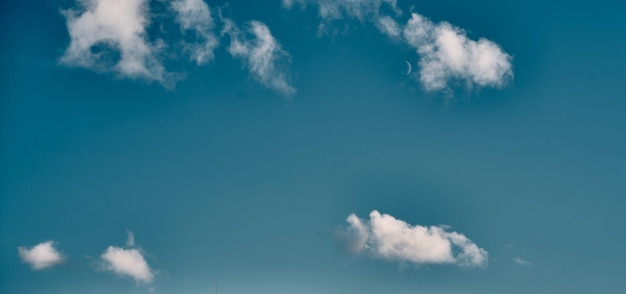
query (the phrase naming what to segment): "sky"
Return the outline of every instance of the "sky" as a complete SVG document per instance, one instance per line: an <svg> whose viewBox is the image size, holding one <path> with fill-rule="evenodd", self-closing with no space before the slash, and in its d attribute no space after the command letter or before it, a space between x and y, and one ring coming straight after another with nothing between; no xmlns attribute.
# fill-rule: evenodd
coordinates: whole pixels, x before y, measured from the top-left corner
<svg viewBox="0 0 626 294"><path fill-rule="evenodd" d="M25 0L0 3L0 293L18 293L366 293L625 293L626 151L626 22L623 1L566 2L525 1L283 0L253 1L159 0Z"/></svg>

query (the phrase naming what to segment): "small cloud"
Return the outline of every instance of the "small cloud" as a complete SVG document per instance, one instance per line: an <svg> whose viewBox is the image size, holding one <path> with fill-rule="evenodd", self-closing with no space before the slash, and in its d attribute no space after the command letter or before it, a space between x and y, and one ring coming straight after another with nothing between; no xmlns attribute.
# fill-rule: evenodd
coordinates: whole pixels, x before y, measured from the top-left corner
<svg viewBox="0 0 626 294"><path fill-rule="evenodd" d="M525 266L531 266L532 264L532 263L519 257L517 257L513 259L514 263L518 265Z"/></svg>
<svg viewBox="0 0 626 294"><path fill-rule="evenodd" d="M321 20L318 30L319 35L323 34L329 23L337 20L346 19L356 19L361 22L373 20L382 32L387 33L386 29L389 29L384 25L389 25L388 18L381 23L380 19L385 18L382 13L386 11L396 15L402 14L401 10L397 7L397 0L361 0L357 1L349 0L330 0L326 1L310 0L283 0L283 7L289 9L293 8L294 4L298 4L305 8L308 5L317 6L318 14Z"/></svg>
<svg viewBox="0 0 626 294"><path fill-rule="evenodd" d="M363 21L369 18L379 16L382 10L386 9L396 14L401 14L402 12L397 7L397 0L361 0L357 1L351 0L330 0L326 1L310 0L283 0L283 7L287 9L292 9L295 3L305 6L309 5L313 6L317 6L319 18L326 22L348 18L359 19L357 20Z"/></svg>
<svg viewBox="0 0 626 294"><path fill-rule="evenodd" d="M277 91L287 96L295 94L296 90L291 84L288 72L288 67L290 63L290 57L289 53L283 50L280 44L272 35L268 27L264 23L257 21L251 21L246 23L246 27L243 32L231 19L221 17L224 24L222 35L230 35L230 45L227 49L231 56L241 59L247 69L253 78L266 87Z"/></svg>
<svg viewBox="0 0 626 294"><path fill-rule="evenodd" d="M202 0L176 0L171 2L171 9L176 13L176 21L179 25L182 32L185 33L189 31L194 32L196 41L191 43L185 43L184 48L190 55L191 60L195 61L199 65L205 64L214 58L214 51L219 43L217 38L213 32L214 24L209 6Z"/></svg>
<svg viewBox="0 0 626 294"><path fill-rule="evenodd" d="M113 272L119 276L133 278L136 282L151 283L154 281L155 275L154 271L149 265L145 259L143 253L138 249L134 248L124 248L113 246L109 246L101 256L103 262L103 266L105 270ZM128 238L126 243L130 247L134 245L134 234L128 230Z"/></svg>
<svg viewBox="0 0 626 294"><path fill-rule="evenodd" d="M27 263L31 266L33 270L40 270L52 267L61 263L64 261L64 257L62 255L58 250L54 248L55 242L51 241L46 241L39 244L31 248L22 247L18 247L18 253L23 262Z"/></svg>
<svg viewBox="0 0 626 294"><path fill-rule="evenodd" d="M127 238L126 245L127 247L131 247L135 246L135 239L133 231L127 230Z"/></svg>
<svg viewBox="0 0 626 294"><path fill-rule="evenodd" d="M380 17L376 23L377 28L384 34L391 38L392 39L397 39L402 36L401 35L401 29L398 23L392 18L388 16L382 16L384 17Z"/></svg>
<svg viewBox="0 0 626 294"><path fill-rule="evenodd" d="M350 253L364 253L374 258L418 264L454 264L466 267L479 267L486 266L489 254L462 234L455 232L448 232L446 226L429 226L411 225L388 214L381 214L375 210L369 214L370 220L359 219L354 213L347 217L348 227L339 229L335 235L346 245Z"/></svg>
<svg viewBox="0 0 626 294"><path fill-rule="evenodd" d="M150 81L157 81L167 86L173 86L173 75L167 72L157 56L162 44L158 42L154 44L150 43L147 39L146 27L150 24L150 17L148 0L78 0L81 7L62 11L67 21L66 25L71 39L69 46L59 61L68 66L80 67L100 72L112 72L121 77L135 79L144 79Z"/></svg>
<svg viewBox="0 0 626 294"><path fill-rule="evenodd" d="M403 31L405 41L416 50L420 57L420 82L427 91L441 90L447 88L451 80L463 80L469 86L476 85L481 86L502 87L512 76L511 56L506 53L495 43L483 38L476 41L469 39L464 31L446 22L435 24L428 19L416 13L412 13L411 17Z"/></svg>

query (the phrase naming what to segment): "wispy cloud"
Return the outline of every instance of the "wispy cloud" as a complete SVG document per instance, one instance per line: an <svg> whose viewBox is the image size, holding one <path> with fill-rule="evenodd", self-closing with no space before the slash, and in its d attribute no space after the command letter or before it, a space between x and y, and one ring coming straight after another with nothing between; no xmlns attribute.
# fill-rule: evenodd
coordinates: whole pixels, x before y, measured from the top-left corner
<svg viewBox="0 0 626 294"><path fill-rule="evenodd" d="M151 15L160 15L159 22L164 18L172 18L182 33L182 39L172 39L176 44L182 44L183 52L189 55L189 59L199 65L206 64L215 58L215 50L219 45L220 39L215 33L215 24L209 5L203 0L173 0L166 5L165 14L162 10L150 12L150 0L77 0L78 7L62 11L71 40L69 45L60 59L61 64L73 67L80 67L99 72L113 73L122 78L141 79L158 82L171 89L183 75L167 71L161 59L173 55L166 52L168 48L163 40L156 37L165 35L167 30L162 28L151 33L153 41L148 38L147 29L151 26ZM241 59L253 78L264 86L288 96L295 94L296 90L292 84L289 72L290 56L273 36L267 25L258 21L247 22L241 30L232 20L220 17L224 27L220 37L227 35L231 38L227 50L232 56Z"/></svg>
<svg viewBox="0 0 626 294"><path fill-rule="evenodd" d="M28 263L33 270L40 270L52 267L56 265L61 264L64 260L64 258L60 252L54 247L55 243L54 241L47 241L38 244L31 248L22 247L18 247L18 253L23 262Z"/></svg>
<svg viewBox="0 0 626 294"><path fill-rule="evenodd" d="M318 14L322 21L319 26L318 33L320 35L324 34L329 24L334 21L344 19L356 19L362 22L372 20L376 23L387 13L398 15L402 13L400 9L398 9L396 0L283 0L283 7L289 9L293 8L296 3L303 7L310 6L316 6ZM378 28L384 29L384 26Z"/></svg>
<svg viewBox="0 0 626 294"><path fill-rule="evenodd" d="M401 27L394 19L388 16L384 16L379 18L378 18L375 24L376 24L377 28L384 34L393 39L397 39L401 37L402 28Z"/></svg>
<svg viewBox="0 0 626 294"><path fill-rule="evenodd" d="M522 257L517 257L513 259L514 263L518 265L525 266L531 266L532 264L532 263L526 260L521 258Z"/></svg>
<svg viewBox="0 0 626 294"><path fill-rule="evenodd" d="M162 45L147 41L146 28L150 22L148 0L79 0L79 8L64 10L62 14L66 17L67 27L71 41L60 61L65 65L80 67L102 72L113 72L121 77L157 81L167 86L171 86L174 81L173 75L167 72L157 56Z"/></svg>
<svg viewBox="0 0 626 294"><path fill-rule="evenodd" d="M179 25L181 30L184 34L192 31L195 35L195 42L185 42L185 49L190 55L191 60L195 61L199 65L205 64L214 58L214 49L218 46L219 42L213 31L214 27L214 23L209 6L202 0L176 0L171 2L171 9L176 13L176 21Z"/></svg>
<svg viewBox="0 0 626 294"><path fill-rule="evenodd" d="M267 25L258 21L250 21L245 24L243 31L231 20L227 18L221 18L224 26L221 34L230 36L230 44L227 50L234 57L241 59L243 63L253 78L266 87L277 91L286 96L290 96L295 94L296 90L292 85L290 81L290 74L288 73L290 62L290 57L289 53L281 48L281 44L273 37Z"/></svg>
<svg viewBox="0 0 626 294"><path fill-rule="evenodd" d="M151 283L155 280L155 274L145 259L142 251L136 248L123 248L110 245L100 257L103 262L104 269L113 272L119 276L133 278L136 282ZM135 241L133 232L128 231L128 237L126 244L130 246L134 246Z"/></svg>
<svg viewBox="0 0 626 294"><path fill-rule="evenodd" d="M309 0L283 0L283 7L290 9L296 4L316 7L321 20L320 29L324 29L333 21L341 19L356 19L362 22L371 22L378 28L380 32L401 44L412 47L419 56L419 82L426 91L434 91L450 89L451 84L461 81L469 88L478 87L502 87L513 77L512 64L512 57L508 54L497 44L489 40L481 38L476 41L469 38L463 29L454 26L447 22L435 23L420 14L412 13L406 25L401 25L398 19L402 12L398 7L395 0L326 0L319 1Z"/></svg>
<svg viewBox="0 0 626 294"><path fill-rule="evenodd" d="M478 267L485 266L489 260L487 251L479 247L464 235L456 232L449 232L445 226L429 226L411 225L388 214L382 214L375 210L369 214L369 220L362 219L353 214L347 218L348 226L338 230L336 236L343 242L352 253L364 253L372 257L387 260L405 262L416 264L454 264L469 267Z"/></svg>
<svg viewBox="0 0 626 294"><path fill-rule="evenodd" d="M511 56L506 53L496 44L486 39L480 39L476 41L469 39L464 31L446 22L436 24L417 13L413 13L410 19L404 28L403 33L404 38L409 45L413 47L420 56L420 81L424 88L429 91L440 90L448 87L450 81L456 79L465 81L468 86L473 85L499 87L503 86L512 75Z"/></svg>
<svg viewBox="0 0 626 294"><path fill-rule="evenodd" d="M135 246L135 239L133 231L127 230L127 234L126 247L131 247Z"/></svg>

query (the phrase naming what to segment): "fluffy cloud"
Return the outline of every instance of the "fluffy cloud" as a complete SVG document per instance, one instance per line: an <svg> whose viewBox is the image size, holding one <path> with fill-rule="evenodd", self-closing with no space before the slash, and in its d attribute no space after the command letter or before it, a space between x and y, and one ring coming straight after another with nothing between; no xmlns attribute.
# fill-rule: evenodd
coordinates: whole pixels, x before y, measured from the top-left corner
<svg viewBox="0 0 626 294"><path fill-rule="evenodd" d="M61 58L61 63L71 66L81 67L98 71L117 73L120 77L137 78L160 82L169 86L172 81L172 75L167 72L157 56L160 45L149 43L146 36L146 27L150 24L148 0L78 0L82 9L72 9L63 11L67 21L67 28L72 41Z"/></svg>
<svg viewBox="0 0 626 294"><path fill-rule="evenodd" d="M468 267L475 267L486 266L488 259L488 252L479 247L465 236L459 233L446 231L448 227L411 225L388 214L382 214L374 210L369 214L370 220L359 219L354 213L347 218L348 226L338 231L337 235L347 246L352 253L365 253L376 258L418 264L455 264Z"/></svg>
<svg viewBox="0 0 626 294"><path fill-rule="evenodd" d="M230 35L230 44L227 50L233 57L240 58L253 77L264 86L277 91L287 96L295 94L296 90L290 83L287 68L290 62L290 55L282 49L280 44L272 35L268 27L264 23L257 21L251 21L247 23L244 31L242 32L233 21L227 18L221 18L224 25L222 35Z"/></svg>
<svg viewBox="0 0 626 294"><path fill-rule="evenodd" d="M381 12L386 10L394 14L401 14L401 12L397 7L397 0L283 0L283 7L290 9L296 4L303 6L311 5L317 7L318 13L322 21L319 27L318 33L323 33L327 24L333 21L346 18L357 19L362 22L373 18L376 23L381 17ZM378 27L382 29L385 27Z"/></svg>
<svg viewBox="0 0 626 294"><path fill-rule="evenodd" d="M138 282L149 283L153 282L154 278L154 272L150 267L144 257L142 252L138 249L134 248L122 248L113 246L109 246L101 256L101 258L104 263L104 269L125 277L129 277ZM129 230L126 244L132 246L134 245L134 235Z"/></svg>
<svg viewBox="0 0 626 294"><path fill-rule="evenodd" d="M499 87L503 86L512 75L511 56L506 53L496 44L486 39L480 39L476 41L469 39L464 31L445 22L436 24L414 12L403 31L403 35L407 43L414 48L420 56L420 81L426 90L431 91L447 88L450 80L458 79L466 82L469 87L473 85Z"/></svg>
<svg viewBox="0 0 626 294"><path fill-rule="evenodd" d="M475 86L503 87L513 75L511 60L512 58L495 43L486 39L482 38L477 41L471 40L463 30L446 22L436 24L424 17L416 13L412 13L406 25L399 24L395 17L402 14L395 0L283 0L283 7L292 8L296 3L304 6L309 5L317 7L319 16L322 20L320 30L332 21L346 18L357 19L362 22L368 21L374 24L380 32L394 40L412 47L419 56L419 81L426 91L434 91L447 89L453 81L462 81L470 88Z"/></svg>
<svg viewBox="0 0 626 294"><path fill-rule="evenodd" d="M219 44L218 40L213 32L214 24L209 7L203 0L176 0L171 2L171 8L176 14L176 21L179 25L182 32L192 31L195 35L195 42L185 44L185 49L189 52L191 59L199 65L207 63L214 58L214 50Z"/></svg>
<svg viewBox="0 0 626 294"><path fill-rule="evenodd" d="M64 258L58 250L54 248L54 241L46 241L48 242L43 242L31 248L18 247L18 253L23 262L27 263L31 266L33 270L40 270L52 267L59 264L63 262Z"/></svg>
<svg viewBox="0 0 626 294"><path fill-rule="evenodd" d="M147 30L151 21L149 0L77 0L80 7L63 11L71 41L60 60L65 65L85 68L96 71L116 73L120 77L156 81L171 88L182 75L167 72L160 58L166 46L162 40L149 41ZM231 20L220 17L224 25L221 36L230 35L230 45L227 49L232 56L241 59L253 78L265 86L289 96L297 91L290 83L290 76L287 72L290 56L281 46L264 23L253 21L246 23L245 29L240 29ZM215 26L210 7L202 0L173 0L167 4L166 13L159 11L155 14L173 17L183 36L183 50L196 65L206 64L215 58L214 51L219 45L219 39L214 32ZM158 34L162 34L167 30L161 30Z"/></svg>

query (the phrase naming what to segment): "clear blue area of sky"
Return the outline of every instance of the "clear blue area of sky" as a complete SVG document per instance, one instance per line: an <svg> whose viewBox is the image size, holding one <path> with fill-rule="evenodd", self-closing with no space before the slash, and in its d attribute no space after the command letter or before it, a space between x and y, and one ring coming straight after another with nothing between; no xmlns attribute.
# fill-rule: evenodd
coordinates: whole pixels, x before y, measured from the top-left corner
<svg viewBox="0 0 626 294"><path fill-rule="evenodd" d="M279 1L229 1L229 8L237 22L255 19L265 22L291 56L297 92L290 100L257 85L221 45L209 66L178 65L188 76L172 92L157 84L115 78L110 75L64 67L57 62L70 41L60 8L75 6L74 1L3 1L0 5L0 293L148 293L148 288L91 268L107 245L124 245L126 228L133 231L149 262L158 271L156 293L212 293L219 278L222 293L626 293L625 209L626 179L626 5L621 1L399 1L404 10L415 4L415 11L436 21L447 21L466 30L471 38L488 37L513 56L514 79L506 89L455 89L454 104L446 108L443 94L423 92L417 83L403 74L405 60L417 62L416 54L381 35L372 24L341 20L338 24L350 26L345 34L318 38L316 10L283 10ZM469 270L451 266L401 266L396 263L347 255L336 249L331 233L352 212L365 217L373 208L413 224L432 225L447 224L490 252L487 268ZM31 246L44 240L57 240L60 250L71 257L63 267L35 273L19 260L17 246ZM512 261L516 256L532 262L532 266L519 266ZM208 2L213 8L226 2Z"/></svg>

